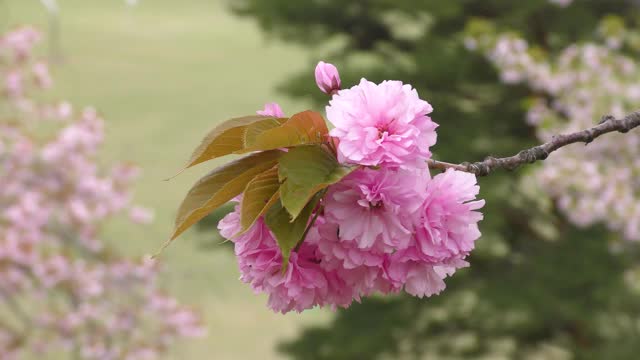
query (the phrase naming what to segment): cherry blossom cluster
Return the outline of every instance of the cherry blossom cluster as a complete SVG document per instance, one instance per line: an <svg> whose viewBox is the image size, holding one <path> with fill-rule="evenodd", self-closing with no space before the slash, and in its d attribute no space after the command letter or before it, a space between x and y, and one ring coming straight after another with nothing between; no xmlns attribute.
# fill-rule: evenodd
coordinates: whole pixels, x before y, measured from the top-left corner
<svg viewBox="0 0 640 360"><path fill-rule="evenodd" d="M640 68L637 60L624 55L621 50L623 34L619 37L605 36L603 44L592 42L571 45L556 55L545 55L514 34L501 34L494 37L487 36L467 40L468 44L479 45L499 71L504 83L524 83L531 87L537 96L531 97L526 121L536 128L537 136L543 141L549 141L554 134L574 132L597 124L603 114L610 114L618 118L637 110L640 103ZM621 232L628 240L640 240L640 169L640 159L636 153L640 145L640 132L634 131L628 134L613 134L585 146L581 144L571 145L551 154L535 174L542 188L557 200L559 207L571 221L582 226L603 222L613 230Z"/></svg>
<svg viewBox="0 0 640 360"><path fill-rule="evenodd" d="M0 79L2 86L0 100L0 296L0 359L14 359L54 352L85 359L156 359L179 337L200 335L203 329L195 312L179 304L158 287L158 265L150 260L132 261L117 255L100 236L100 226L117 214L128 212L132 221L142 223L152 221L152 211L131 204L131 184L140 171L132 165L118 164L105 171L97 165L96 157L104 136L103 123L96 111L90 108L76 113L67 102L52 105L42 103L40 91L52 85L46 62L35 60L32 51L41 35L33 29L25 27L8 32L0 37Z"/></svg>
<svg viewBox="0 0 640 360"><path fill-rule="evenodd" d="M273 235L262 219L240 236L240 204L220 222L218 227L222 235L234 242L242 281L249 283L256 292L269 294L268 306L276 312L301 311L317 306L344 307L368 295L405 292L418 297L431 296L440 293L445 287L444 279L468 264L465 260L480 235L477 223L483 218L479 211L485 202L476 198L480 189L473 174L452 170L431 177L425 161L432 157L429 148L436 143L436 125L429 116L433 109L429 103L419 98L417 91L409 85L396 81L385 81L377 85L364 79L350 89L340 89L340 78L335 66L321 62L316 69L316 81L320 89L332 97L326 110L328 120L335 126L330 133L332 144L336 144L336 157L340 163L358 167L351 174L329 188L312 218L308 235L290 256L288 265L282 273L282 254ZM283 117L283 112L277 104L268 104L259 114Z"/></svg>

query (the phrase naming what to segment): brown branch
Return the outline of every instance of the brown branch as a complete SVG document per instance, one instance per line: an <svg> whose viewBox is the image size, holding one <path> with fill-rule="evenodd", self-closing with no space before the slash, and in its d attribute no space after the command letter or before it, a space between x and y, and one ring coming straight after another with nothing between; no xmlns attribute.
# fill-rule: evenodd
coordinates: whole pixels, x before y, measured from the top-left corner
<svg viewBox="0 0 640 360"><path fill-rule="evenodd" d="M603 117L597 126L573 133L553 136L551 141L528 149L523 150L513 156L501 158L497 158L489 156L485 160L480 162L455 164L434 160L428 160L428 164L430 168L445 170L449 168L472 173L478 176L485 176L490 174L493 170L498 169L514 170L521 165L546 159L550 153L562 147L575 143L581 142L588 144L598 137L607 133L616 131L621 133L625 133L636 127L640 126L640 110L627 115L621 119L616 119L609 115Z"/></svg>

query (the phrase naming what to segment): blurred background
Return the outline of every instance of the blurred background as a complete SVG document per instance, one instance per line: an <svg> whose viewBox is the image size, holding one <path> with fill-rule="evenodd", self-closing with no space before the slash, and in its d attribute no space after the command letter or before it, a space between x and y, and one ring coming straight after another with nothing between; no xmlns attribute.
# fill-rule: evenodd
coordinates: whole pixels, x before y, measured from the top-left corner
<svg viewBox="0 0 640 360"><path fill-rule="evenodd" d="M552 62L553 57L574 44L593 42L615 56L628 56L636 67L640 4L630 0L585 1L575 0L462 0L458 1L218 0L59 0L56 14L38 0L0 0L0 32L6 31L30 23L45 34L37 55L50 61L55 88L46 96L94 106L105 120L105 143L99 154L100 162L131 161L143 170L135 185L134 201L154 210L155 221L141 228L118 216L99 229L108 245L133 259L155 252L170 233L177 206L193 181L221 162L205 163L168 182L161 181L175 173L208 130L224 119L253 113L268 102L278 102L288 115L309 108L322 112L328 99L315 86L312 70L319 59L337 64L345 89L364 77L375 82L394 78L413 85L434 107L433 119L440 124L434 156L450 162L477 161L488 155L510 155L539 142L539 125L527 120L533 97L553 103L555 94L524 81L508 81L478 38L508 33L526 40L536 60ZM168 292L200 314L207 331L205 337L181 340L172 346L165 358L206 359L635 359L640 348L640 297L637 247L625 233L600 218L580 223L566 214L572 207L557 205L556 196L535 180L539 164L512 172L501 171L481 180L481 197L487 199L481 237L470 259L471 265L447 281L447 290L435 298L419 299L403 296L369 298L347 310L314 309L300 314L274 315L266 306L266 300L240 281L231 247L222 243L215 229L218 213L184 235L162 253L160 282ZM606 45L611 33L625 38L620 46ZM624 106L637 110L640 106L632 95ZM607 91L592 83L588 89L595 94ZM571 112L558 110L559 115L571 120ZM637 83L637 71L624 78ZM628 222L639 220L630 209Z"/></svg>

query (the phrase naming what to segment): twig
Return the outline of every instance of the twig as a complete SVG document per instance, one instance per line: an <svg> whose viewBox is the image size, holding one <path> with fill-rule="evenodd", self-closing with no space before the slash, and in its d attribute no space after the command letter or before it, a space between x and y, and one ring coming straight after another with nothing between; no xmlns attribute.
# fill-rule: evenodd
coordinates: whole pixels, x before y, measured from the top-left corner
<svg viewBox="0 0 640 360"><path fill-rule="evenodd" d="M329 188L324 188L319 194L319 200L317 205L314 209L315 212L309 223L305 229L300 239L294 248L294 252L295 250L297 252L302 244L311 228L312 228L320 213L324 208L324 205L320 203L322 199L326 193L328 189Z"/></svg>
<svg viewBox="0 0 640 360"><path fill-rule="evenodd" d="M428 160L428 164L430 168L445 170L449 168L472 173L478 176L485 176L490 174L493 170L498 169L514 170L521 165L546 159L550 153L562 147L575 143L582 142L588 144L601 135L611 132L616 132L625 133L636 127L640 126L640 110L627 115L621 119L616 119L609 115L603 117L597 126L573 133L557 135L553 137L551 141L528 149L523 150L513 156L501 158L497 158L489 156L485 160L480 162L455 164L433 160Z"/></svg>

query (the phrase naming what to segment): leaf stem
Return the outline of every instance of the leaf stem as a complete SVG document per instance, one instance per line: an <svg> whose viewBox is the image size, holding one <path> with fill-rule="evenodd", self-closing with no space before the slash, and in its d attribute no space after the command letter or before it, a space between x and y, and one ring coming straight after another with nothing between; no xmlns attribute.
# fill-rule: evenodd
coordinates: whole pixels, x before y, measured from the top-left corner
<svg viewBox="0 0 640 360"><path fill-rule="evenodd" d="M319 197L317 209L315 209L315 212L310 222L303 233L301 238L294 248L294 250L292 250L297 252L304 241L308 233L313 226L319 215L322 211L324 207L325 206L320 203L326 194L327 190L327 187L320 192L320 197Z"/></svg>

